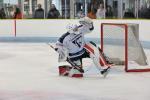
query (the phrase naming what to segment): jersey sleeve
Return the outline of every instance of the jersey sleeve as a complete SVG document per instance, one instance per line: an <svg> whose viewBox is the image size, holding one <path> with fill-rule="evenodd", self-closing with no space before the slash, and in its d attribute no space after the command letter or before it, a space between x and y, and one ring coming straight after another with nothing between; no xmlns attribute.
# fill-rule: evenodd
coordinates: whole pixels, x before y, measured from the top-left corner
<svg viewBox="0 0 150 100"><path fill-rule="evenodd" d="M71 34L67 32L68 33L63 34L58 40L56 43L56 45L57 45L67 48L67 41L66 43L67 37Z"/></svg>
<svg viewBox="0 0 150 100"><path fill-rule="evenodd" d="M65 39L70 33L66 32L68 33L63 34L58 40L59 42L63 44L63 43Z"/></svg>

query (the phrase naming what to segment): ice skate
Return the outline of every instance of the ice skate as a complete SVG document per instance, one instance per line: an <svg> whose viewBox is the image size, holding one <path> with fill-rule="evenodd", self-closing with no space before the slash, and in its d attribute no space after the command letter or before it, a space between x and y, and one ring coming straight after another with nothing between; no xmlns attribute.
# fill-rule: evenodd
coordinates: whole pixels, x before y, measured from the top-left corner
<svg viewBox="0 0 150 100"><path fill-rule="evenodd" d="M107 68L102 70L101 73L103 75L104 79L108 74L110 70L110 67Z"/></svg>

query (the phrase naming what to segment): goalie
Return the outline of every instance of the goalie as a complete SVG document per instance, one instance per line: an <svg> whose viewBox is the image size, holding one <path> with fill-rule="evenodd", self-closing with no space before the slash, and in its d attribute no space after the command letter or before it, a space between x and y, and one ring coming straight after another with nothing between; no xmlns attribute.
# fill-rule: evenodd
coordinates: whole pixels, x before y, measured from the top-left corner
<svg viewBox="0 0 150 100"><path fill-rule="evenodd" d="M90 58L92 59L94 63L100 71L102 75L106 75L107 74L110 67L111 66L107 63L109 62L99 48L92 42L86 44L84 40L84 35L89 33L93 31L94 28L92 20L87 17L84 17L79 20L80 25L71 25L67 26L68 31L59 38L56 44L56 48L55 49L59 54L59 61L66 61L70 63L72 65L70 66L59 66L59 74L63 76L78 77L83 77L84 69L83 71L82 60L84 58Z"/></svg>

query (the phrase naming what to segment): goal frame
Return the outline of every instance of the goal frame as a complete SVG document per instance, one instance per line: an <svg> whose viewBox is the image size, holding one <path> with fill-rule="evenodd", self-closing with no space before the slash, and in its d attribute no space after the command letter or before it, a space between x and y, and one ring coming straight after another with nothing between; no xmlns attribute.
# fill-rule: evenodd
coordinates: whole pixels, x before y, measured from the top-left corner
<svg viewBox="0 0 150 100"><path fill-rule="evenodd" d="M125 48L124 55L125 53L125 57L124 60L125 58L124 66L125 66L124 70L127 72L150 72L150 68L142 69L128 69L128 25L123 23L101 23L101 28L100 26L101 30L101 36L100 34L101 40L99 41L101 41L100 45L101 43L101 50L104 51L104 37L103 39L104 35L104 28L103 30L104 25L110 25L115 26L113 25L118 26L124 27L124 33L122 33L126 35L124 35L125 37L124 43L125 41L124 48L125 46L124 50Z"/></svg>

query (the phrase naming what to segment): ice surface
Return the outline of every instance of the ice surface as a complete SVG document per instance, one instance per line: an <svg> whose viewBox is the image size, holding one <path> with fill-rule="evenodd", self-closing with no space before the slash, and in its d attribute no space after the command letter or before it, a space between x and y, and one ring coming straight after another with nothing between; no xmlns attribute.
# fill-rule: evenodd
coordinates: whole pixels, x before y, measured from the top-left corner
<svg viewBox="0 0 150 100"><path fill-rule="evenodd" d="M150 72L146 73L125 73L123 68L117 67L112 68L110 73L107 78L104 79L99 73L99 71L95 68L93 64L89 59L85 59L84 65L87 67L84 67L86 72L83 78L79 79L66 77L62 77L58 76L58 71L57 67L59 64L57 61L58 54L45 43L0 43L0 100L150 100ZM150 60L150 49L146 49L146 54L148 57L149 62Z"/></svg>

